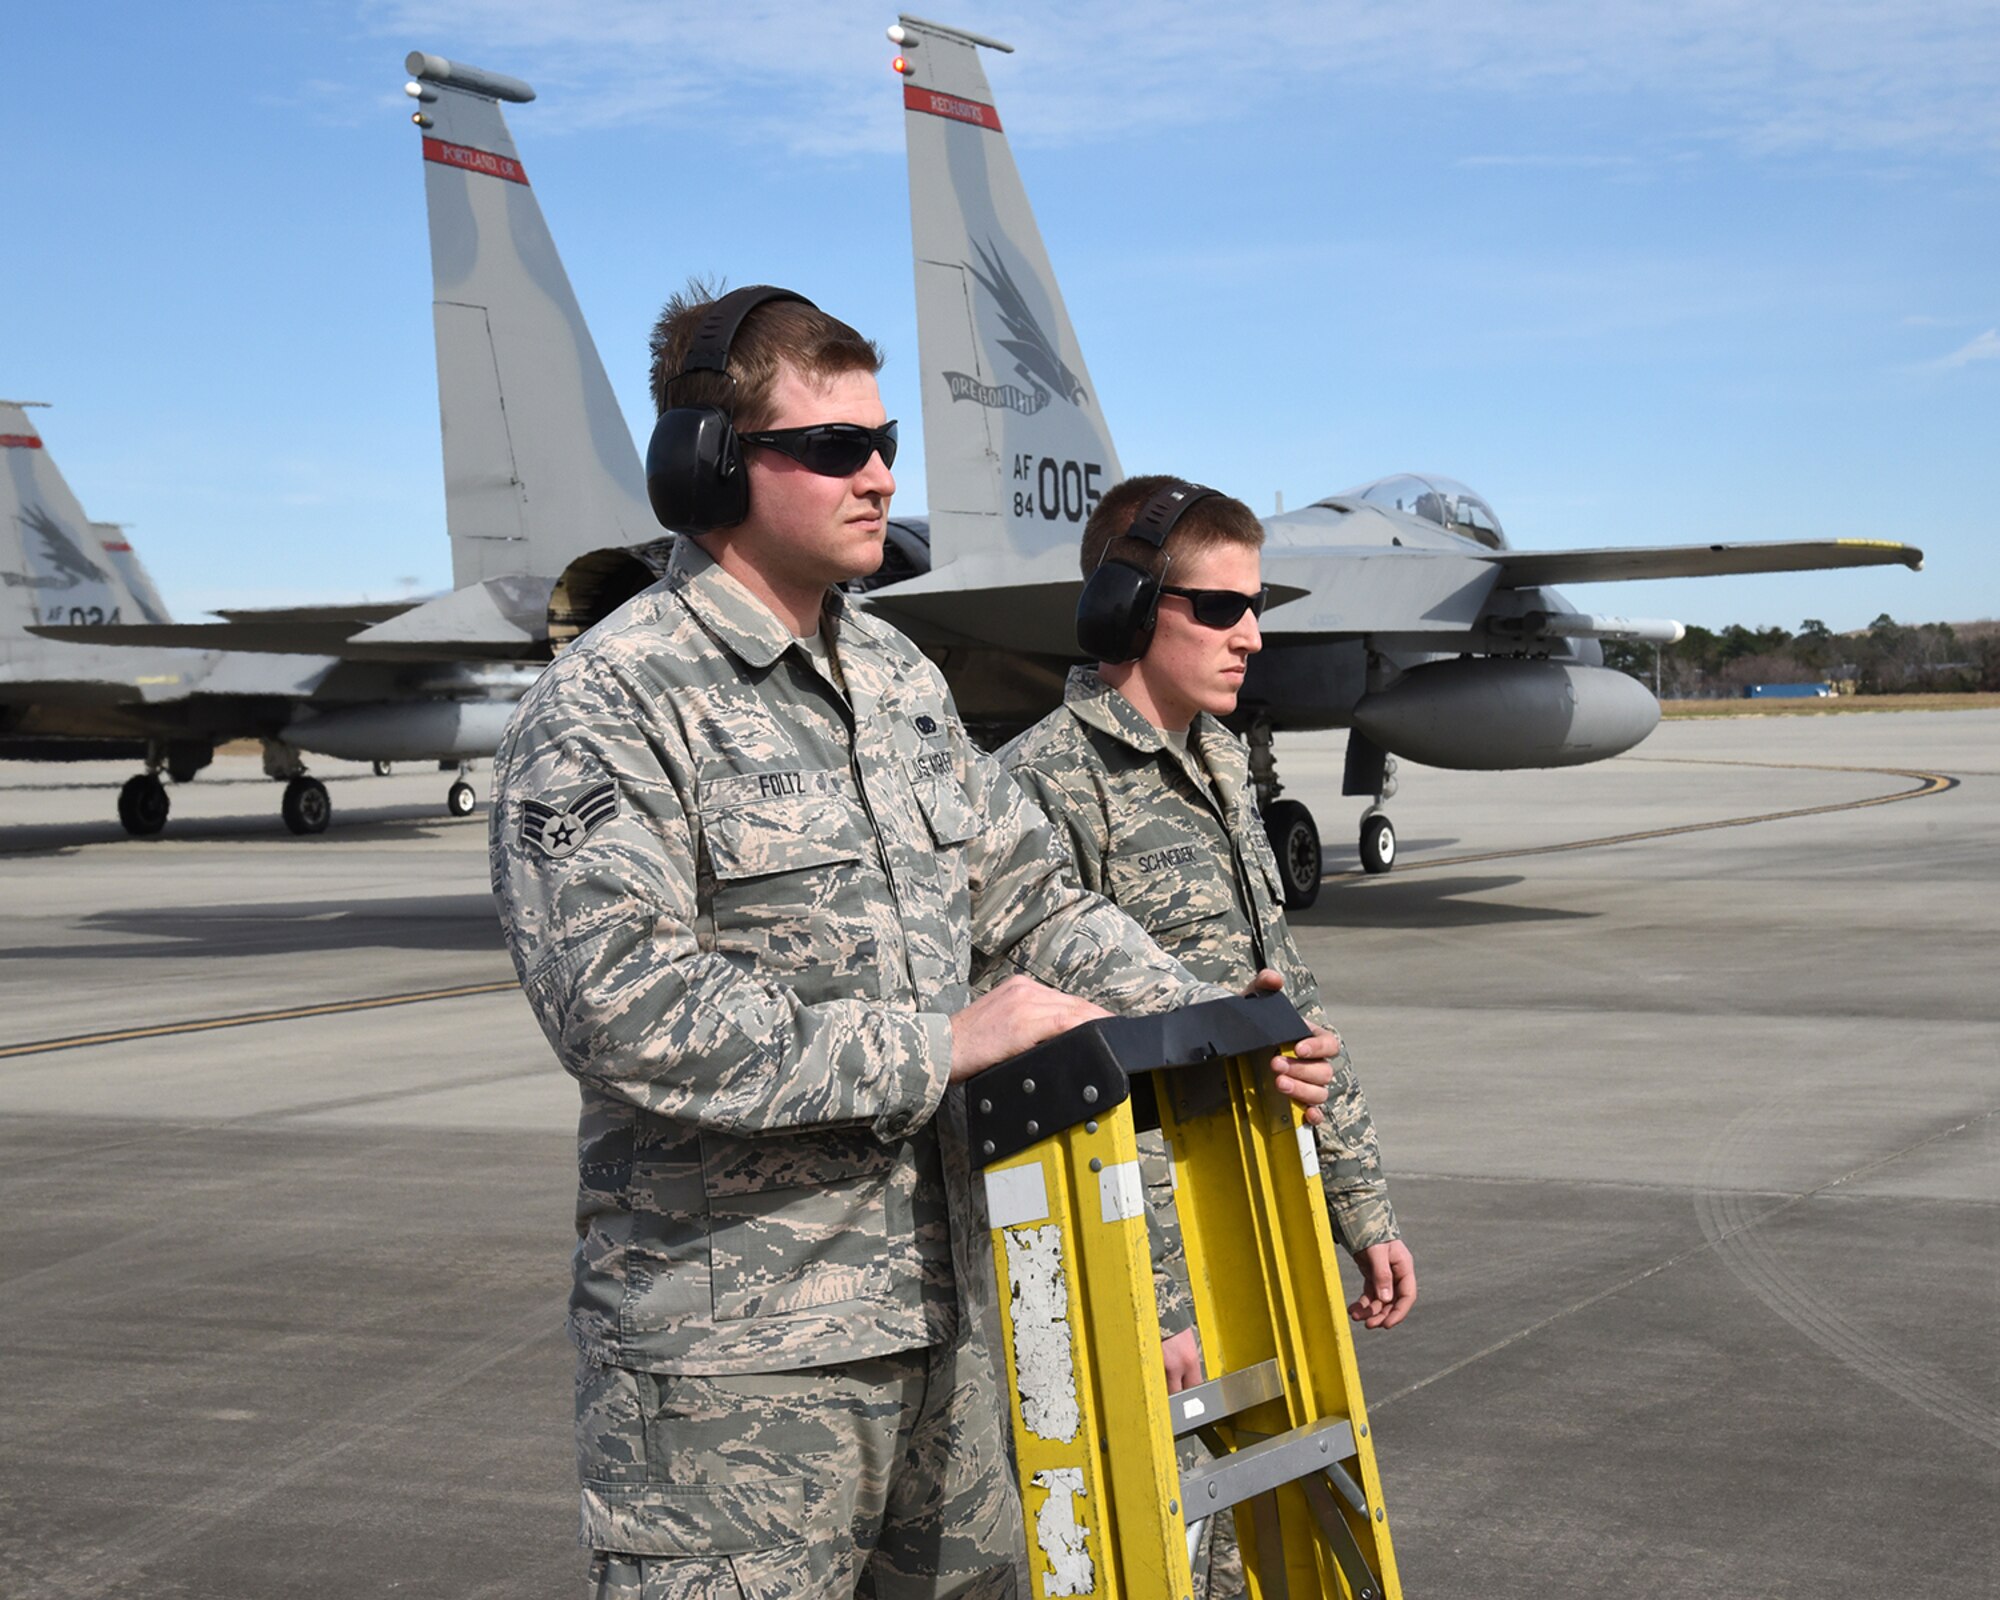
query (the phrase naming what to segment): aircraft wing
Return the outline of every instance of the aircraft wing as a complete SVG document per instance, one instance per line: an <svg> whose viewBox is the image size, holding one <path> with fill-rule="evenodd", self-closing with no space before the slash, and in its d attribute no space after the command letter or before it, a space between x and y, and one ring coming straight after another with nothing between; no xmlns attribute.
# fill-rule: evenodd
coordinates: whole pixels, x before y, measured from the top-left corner
<svg viewBox="0 0 2000 1600"><path fill-rule="evenodd" d="M417 607L421 602L414 600L388 602L362 602L267 608L218 609L214 614L230 622L249 624L279 624L311 627L350 622L364 628L390 620Z"/></svg>
<svg viewBox="0 0 2000 1600"><path fill-rule="evenodd" d="M1923 553L1919 548L1885 540L1832 540L1538 551L1502 550L1487 552L1475 557L1500 568L1499 587L1517 588L1602 581L1759 574L1899 564L1914 570L1922 569Z"/></svg>
<svg viewBox="0 0 2000 1600"><path fill-rule="evenodd" d="M215 651L321 655L338 655L352 637L417 607L418 601L398 601L219 610L220 622L173 623L162 620L113 626L101 624L52 625L31 630L43 637L69 643L135 645Z"/></svg>
<svg viewBox="0 0 2000 1600"><path fill-rule="evenodd" d="M50 626L33 629L40 636L75 643L149 645L210 651L325 656L354 661L512 661L537 658L542 652L551 580L528 577L490 579L422 602L383 602L219 613L227 620L213 623L154 625L146 624Z"/></svg>

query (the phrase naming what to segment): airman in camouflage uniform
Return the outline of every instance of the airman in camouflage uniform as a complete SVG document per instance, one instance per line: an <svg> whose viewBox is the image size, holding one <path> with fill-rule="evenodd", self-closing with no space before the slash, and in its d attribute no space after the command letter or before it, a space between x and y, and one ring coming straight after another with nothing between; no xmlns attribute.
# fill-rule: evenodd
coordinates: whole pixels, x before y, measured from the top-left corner
<svg viewBox="0 0 2000 1600"><path fill-rule="evenodd" d="M1114 900L1193 973L1227 985L1265 966L1283 972L1286 992L1309 1022L1327 1027L1314 974L1302 959L1286 923L1278 865L1258 813L1246 747L1217 717L1234 709L1243 664L1261 642L1250 597L1261 593L1257 554L1263 531L1247 507L1223 495L1192 503L1159 550L1125 539L1115 556L1171 576L1182 593L1162 592L1158 625L1135 662L1072 670L1061 707L1000 752L1001 760L1067 834L1082 883ZM1362 1086L1341 1044L1324 1117L1314 1130L1334 1233L1359 1266L1365 1285L1350 1314L1371 1327L1395 1325L1406 1315L1416 1291L1413 1264L1400 1236ZM1140 1140L1155 1240L1155 1269L1171 1388L1199 1379L1192 1352L1193 1313L1172 1205L1173 1184L1163 1143L1156 1133ZM1082 569L1092 572L1155 492L1176 479L1128 479L1104 498L1085 531ZM1240 1557L1226 1516L1207 1543L1212 1598L1242 1593ZM1245 602L1227 625L1205 625L1194 610L1196 595L1213 580Z"/></svg>
<svg viewBox="0 0 2000 1600"><path fill-rule="evenodd" d="M1067 833L1082 883L1112 899L1192 972L1222 984L1266 966L1284 973L1285 992L1309 1022L1328 1027L1314 974L1301 957L1284 918L1280 871L1258 814L1244 743L1210 713L1197 716L1181 749L1088 666L1070 673L1063 707L999 752L1002 763ZM1344 1045L1335 1060L1332 1090L1316 1133L1335 1237L1352 1254L1400 1237L1365 1095Z"/></svg>
<svg viewBox="0 0 2000 1600"><path fill-rule="evenodd" d="M939 672L900 634L852 608L826 581L879 555L891 479L878 441L844 474L750 449L751 517L713 537L677 540L666 577L567 649L524 699L495 759L492 883L528 1003L582 1094L571 1332L578 1346L577 1437L591 1593L606 1596L1011 1595L1019 1536L993 1382L968 1298L991 1274L971 1259L962 1095L948 1085L1100 1010L1155 1010L1214 996L1111 905L1075 885L1060 834L963 729ZM737 423L882 426L868 345L834 319L766 305L745 322ZM967 985L974 952L1025 976L974 1003ZM656 333L657 372L678 372L677 301ZM1278 1081L1308 1105L1324 1098L1325 1066ZM777 375L755 393L758 359ZM784 339L821 342L795 358Z"/></svg>

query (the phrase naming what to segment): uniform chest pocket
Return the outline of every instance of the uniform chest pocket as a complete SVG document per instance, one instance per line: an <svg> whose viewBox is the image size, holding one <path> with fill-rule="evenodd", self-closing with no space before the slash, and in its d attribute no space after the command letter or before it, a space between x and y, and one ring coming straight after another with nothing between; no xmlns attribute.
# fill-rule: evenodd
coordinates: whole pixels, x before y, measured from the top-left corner
<svg viewBox="0 0 2000 1600"><path fill-rule="evenodd" d="M859 807L842 793L784 795L753 806L704 812L702 824L714 877L720 882L731 882L860 861L870 850L872 840Z"/></svg>
<svg viewBox="0 0 2000 1600"><path fill-rule="evenodd" d="M1160 835L1138 847L1125 847L1105 857L1105 893L1154 936L1226 914L1234 905L1229 866L1212 845L1189 835Z"/></svg>
<svg viewBox="0 0 2000 1600"><path fill-rule="evenodd" d="M920 776L913 773L912 781L917 800L933 840L941 847L963 844L981 832L982 823L955 777L948 770L931 776Z"/></svg>
<svg viewBox="0 0 2000 1600"><path fill-rule="evenodd" d="M1246 849L1262 876L1271 906L1281 910L1285 905L1285 889L1280 867L1268 836L1260 823L1251 823L1252 831L1245 833Z"/></svg>
<svg viewBox="0 0 2000 1600"><path fill-rule="evenodd" d="M703 794L702 828L712 885L706 907L713 947L763 977L787 983L805 1002L879 995L881 943L871 908L880 897L880 866L874 837L859 803L845 791L846 774L779 774L726 779ZM747 785L762 785L749 800L740 799Z"/></svg>

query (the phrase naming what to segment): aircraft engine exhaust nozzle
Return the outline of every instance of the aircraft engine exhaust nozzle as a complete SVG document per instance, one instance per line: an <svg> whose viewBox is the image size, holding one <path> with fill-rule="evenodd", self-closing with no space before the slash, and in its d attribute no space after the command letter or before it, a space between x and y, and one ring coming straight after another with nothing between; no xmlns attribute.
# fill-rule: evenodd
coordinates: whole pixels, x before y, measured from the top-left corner
<svg viewBox="0 0 2000 1600"><path fill-rule="evenodd" d="M487 758L492 755L515 708L513 702L489 700L444 700L364 705L305 713L287 726L282 737L286 743L315 754L356 761L413 761Z"/></svg>
<svg viewBox="0 0 2000 1600"><path fill-rule="evenodd" d="M1365 696L1352 712L1353 725L1395 756L1451 770L1503 770L1580 765L1619 754L1640 743L1658 724L1661 708L1651 693L1633 677L1613 669L1568 663L1497 658L1461 658L1413 668L1385 690Z"/></svg>

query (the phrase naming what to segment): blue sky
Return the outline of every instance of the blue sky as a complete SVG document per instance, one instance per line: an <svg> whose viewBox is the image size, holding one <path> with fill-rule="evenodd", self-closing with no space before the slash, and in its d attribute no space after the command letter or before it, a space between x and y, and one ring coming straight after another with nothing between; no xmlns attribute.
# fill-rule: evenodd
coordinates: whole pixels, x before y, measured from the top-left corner
<svg viewBox="0 0 2000 1600"><path fill-rule="evenodd" d="M2000 616L2000 9L1991 4L1431 0L1259 6L984 4L925 13L1016 45L986 65L1125 467L1203 477L1268 512L1403 469L1447 473L1475 486L1523 548L1807 537L1900 537L1927 549L1927 569L1590 587L1571 596L1587 608L1719 625ZM419 152L400 62L414 46L528 79L541 97L507 115L634 432L648 425L643 342L661 298L692 272L796 285L885 344L884 399L906 423L898 509L924 508L899 80L888 70L887 7L746 0L727 9L667 0L306 0L300 3L48 5L13 9L0 75L8 249L0 254L0 395L54 402L37 420L89 513L126 523L175 611L434 590L448 583Z"/></svg>

